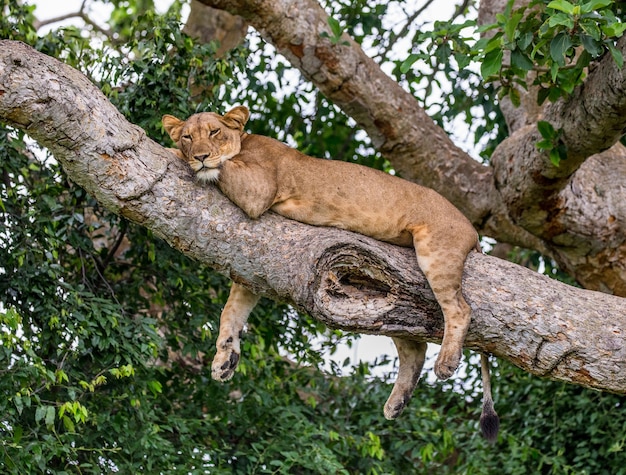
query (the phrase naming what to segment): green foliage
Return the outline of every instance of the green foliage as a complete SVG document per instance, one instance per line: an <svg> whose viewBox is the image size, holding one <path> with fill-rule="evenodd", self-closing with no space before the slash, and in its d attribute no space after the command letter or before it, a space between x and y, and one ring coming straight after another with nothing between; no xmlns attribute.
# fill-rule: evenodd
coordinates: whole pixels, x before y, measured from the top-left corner
<svg viewBox="0 0 626 475"><path fill-rule="evenodd" d="M388 380L375 377L386 360L353 368L333 364L328 372L320 369L336 345L352 339L282 305L266 301L253 313L244 339L242 364L232 381L219 385L209 377L219 316L229 285L222 276L172 250L149 232L103 210L89 195L68 180L53 157L38 149L21 131L0 128L0 473L193 473L344 473L357 474L624 473L626 420L621 397L543 381L501 362L494 373L496 406L504 421L498 444L489 447L478 434L480 384L473 366L453 383L420 384L409 407L398 421L386 422L381 411L391 388ZM200 110L222 111L235 104L247 104L253 112L251 130L284 140L313 155L359 162L382 169L388 166L346 116L297 75L256 37L224 58L214 58L215 45L199 45L180 32L181 4L177 2L163 15L155 14L152 0L110 1L112 8L107 24L117 36L110 38L95 30L64 27L42 36L34 29L33 9L14 0L3 0L0 37L21 40L84 71L131 121L143 127L155 139L169 144L160 127L161 114L170 113L183 117ZM473 51L467 23L441 22L432 31L418 30L413 39L420 46L407 61L397 61L394 72L445 127L461 112L469 124L477 113L485 119L473 129L477 141L486 133L495 136L485 153L502 136L501 120L492 88L480 86L480 77L468 67ZM359 42L384 48L395 39L383 24L389 1L340 1L329 4L337 23L329 28L337 39L344 30ZM433 87L443 84L439 73L453 80L454 88L439 104L427 102ZM546 147L558 144L558 132L543 123L541 129ZM561 277L551 263L521 255L529 267L544 265L547 273ZM524 19L501 33L515 39ZM432 70L415 71L415 61L427 58ZM606 23L607 36L615 36L619 27Z"/></svg>
<svg viewBox="0 0 626 475"><path fill-rule="evenodd" d="M520 105L519 88L527 89L530 84L538 87L537 100L539 104L568 96L583 80L590 63L609 53L620 69L625 62L615 44L625 31L623 3L607 0L590 0L571 3L566 0L535 0L517 10L509 0L505 12L496 15L496 23L477 27L474 20L435 22L433 29L420 30L413 39L413 50L398 64L397 75L420 87L426 106L430 113L445 129L446 121L464 112L469 125L476 123L476 116L484 122L474 129L475 144L487 134L494 135L481 155L486 160L503 137L503 122L498 110L494 106L494 92L487 83L498 81L498 99L508 96L514 105ZM440 112L434 112L426 102L432 87L441 85L434 73L439 70L445 72L445 79L453 82L449 94L443 97ZM556 162L557 151L550 157ZM480 76L476 76L473 70L480 70Z"/></svg>
<svg viewBox="0 0 626 475"><path fill-rule="evenodd" d="M340 25L339 21L329 16L328 21L328 25L331 31L331 34L325 31L320 33L320 37L327 38L330 40L331 44L336 45L340 43L344 45L349 45L349 42L345 41L341 42L341 38L344 32L344 28Z"/></svg>
<svg viewBox="0 0 626 475"><path fill-rule="evenodd" d="M548 152L549 158L552 164L558 167L561 160L567 159L567 149L560 139L562 132L561 130L555 130L553 126L549 122L543 121L539 121L537 124L539 133L543 138L536 145L539 150L544 150Z"/></svg>
<svg viewBox="0 0 626 475"><path fill-rule="evenodd" d="M626 24L623 20L623 3L607 0L594 0L570 2L566 0L535 0L523 7L515 10L510 0L504 13L496 15L496 23L479 28L479 32L494 30L492 36L483 38L475 45L481 65L481 74L487 80L497 80L502 84L501 96L509 95L514 104L520 102L514 84L526 88L526 79L529 72L534 71L533 85L539 86L538 103L542 104L546 99L553 101L568 95L580 84L591 61L609 52L618 66L622 68L624 61L621 53L616 47L616 42L626 30ZM504 53L511 53L508 65L503 63Z"/></svg>
<svg viewBox="0 0 626 475"><path fill-rule="evenodd" d="M469 65L478 58L474 38L475 22L470 20L459 23L450 20L435 22L432 28L420 30L414 35L412 52L402 61L397 63L395 72L398 77L407 81L411 90L422 102L431 117L446 130L454 130L455 121L462 117L473 138L474 146L484 142L480 155L483 160L487 161L496 146L504 139L506 128L503 117L494 99L496 92L490 84L485 84L480 75ZM443 95L433 102L428 100L438 89L445 91ZM487 53L493 56L501 56L502 52L495 49ZM486 136L489 140L484 144Z"/></svg>

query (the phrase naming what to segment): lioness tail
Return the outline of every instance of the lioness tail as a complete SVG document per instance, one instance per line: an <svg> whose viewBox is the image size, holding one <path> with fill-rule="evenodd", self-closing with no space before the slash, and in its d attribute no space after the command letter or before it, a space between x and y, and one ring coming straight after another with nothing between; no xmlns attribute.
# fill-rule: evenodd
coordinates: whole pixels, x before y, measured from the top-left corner
<svg viewBox="0 0 626 475"><path fill-rule="evenodd" d="M481 431L483 435L489 442L494 443L497 439L499 428L499 417L495 411L492 397L490 377L489 359L487 355L481 353L481 373L483 385L483 405L480 420Z"/></svg>

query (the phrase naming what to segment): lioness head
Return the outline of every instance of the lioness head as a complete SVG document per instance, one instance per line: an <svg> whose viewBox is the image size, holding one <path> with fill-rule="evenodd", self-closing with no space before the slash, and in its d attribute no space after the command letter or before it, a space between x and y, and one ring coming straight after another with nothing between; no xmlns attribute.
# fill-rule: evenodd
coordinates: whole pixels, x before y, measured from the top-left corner
<svg viewBox="0 0 626 475"><path fill-rule="evenodd" d="M164 129L176 143L183 157L189 164L200 180L210 182L218 179L222 164L239 153L241 148L241 134L250 114L245 106L237 106L222 116L212 112L194 114L185 121L170 115L164 115L162 121Z"/></svg>

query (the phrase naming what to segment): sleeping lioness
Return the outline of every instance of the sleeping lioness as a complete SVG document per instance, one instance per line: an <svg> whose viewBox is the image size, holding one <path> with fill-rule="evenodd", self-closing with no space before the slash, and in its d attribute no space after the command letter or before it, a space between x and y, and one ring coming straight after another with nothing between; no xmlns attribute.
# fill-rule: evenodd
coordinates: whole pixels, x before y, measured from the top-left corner
<svg viewBox="0 0 626 475"><path fill-rule="evenodd" d="M461 281L465 260L470 251L478 248L478 236L470 222L447 200L432 190L374 169L346 162L318 159L307 156L271 138L245 133L244 128L250 115L247 108L239 105L223 116L213 113L198 113L183 121L170 115L163 116L163 127L178 146L177 155L188 162L200 181L216 184L222 192L251 218L256 219L268 210L304 223L346 229L397 245L415 248L419 266L425 275L443 311L445 323L443 341L434 369L440 379L449 378L459 365L464 339L470 323L470 309L461 292ZM260 298L241 285L233 283L229 298L222 313L216 353L212 366L212 378L222 381L231 379L240 357L240 335L249 314ZM394 341L399 355L399 370L396 382L384 409L384 415L389 419L397 418L407 404L417 383L425 359L426 343L395 337ZM497 434L497 416L493 410L486 361L483 356L484 404L481 419L484 434L492 440Z"/></svg>

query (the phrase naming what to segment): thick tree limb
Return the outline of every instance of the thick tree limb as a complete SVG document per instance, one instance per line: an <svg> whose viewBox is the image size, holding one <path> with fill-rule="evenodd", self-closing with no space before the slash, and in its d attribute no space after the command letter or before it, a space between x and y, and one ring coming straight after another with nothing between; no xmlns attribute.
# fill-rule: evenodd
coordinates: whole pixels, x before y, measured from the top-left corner
<svg viewBox="0 0 626 475"><path fill-rule="evenodd" d="M307 226L270 213L253 222L214 188L195 185L190 170L171 153L146 137L142 130L129 123L81 73L18 42L0 41L0 119L23 130L50 149L71 177L110 210L146 227L182 252L217 269L268 297L292 303L295 307L332 326L358 332L402 336L420 340L440 341L442 334L442 316L410 249L396 247L345 231ZM626 394L626 299L570 287L505 261L475 253L468 257L463 291L473 310L473 320L466 342L467 346L496 354L533 373L586 386Z"/></svg>
<svg viewBox="0 0 626 475"><path fill-rule="evenodd" d="M594 172L594 179L600 179L597 196L592 192L597 183L571 178L589 155L603 151L617 141L626 124L626 73L617 69L609 54L602 60L585 85L577 90L570 100L560 102L549 108L544 119L563 129L570 156L557 170L535 145L540 138L535 123L519 131L499 148L492 158L495 168L480 166L452 143L442 130L428 118L412 96L388 76L345 34L343 39L350 45L333 45L319 34L323 32L329 33L328 16L316 0L198 0L202 3L243 16L324 94L358 122L370 136L373 143L405 178L436 189L461 209L480 232L502 241L534 249L552 257L585 287L626 296L626 202L624 191L615 185L615 172L603 178ZM612 155L622 183L626 166L622 152ZM619 42L621 50L626 50L626 38Z"/></svg>

